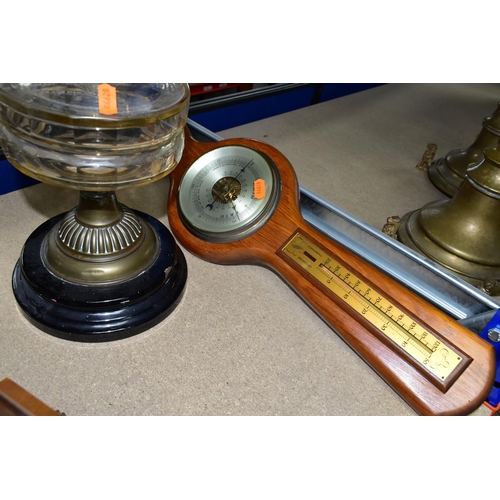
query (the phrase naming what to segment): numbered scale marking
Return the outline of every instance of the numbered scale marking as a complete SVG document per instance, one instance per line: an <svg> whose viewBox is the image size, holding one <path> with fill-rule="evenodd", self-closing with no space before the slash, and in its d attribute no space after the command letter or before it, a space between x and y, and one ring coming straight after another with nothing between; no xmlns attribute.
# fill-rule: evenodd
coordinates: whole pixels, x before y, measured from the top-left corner
<svg viewBox="0 0 500 500"><path fill-rule="evenodd" d="M468 364L468 360L435 334L425 328L367 284L361 280L342 265L298 232L285 246L281 251L344 302L366 319L383 336L404 351L411 360L430 377L427 377L444 393Z"/></svg>

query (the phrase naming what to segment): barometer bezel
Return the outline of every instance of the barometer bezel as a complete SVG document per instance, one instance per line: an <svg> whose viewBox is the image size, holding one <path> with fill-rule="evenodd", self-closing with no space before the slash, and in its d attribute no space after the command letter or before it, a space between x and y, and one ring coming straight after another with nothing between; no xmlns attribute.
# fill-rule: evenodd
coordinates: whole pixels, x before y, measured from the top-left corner
<svg viewBox="0 0 500 500"><path fill-rule="evenodd" d="M241 240L253 234L267 222L274 212L280 200L281 192L281 178L278 168L271 158L263 152L251 147L240 145L226 145L214 149L202 155L186 170L179 184L178 197L179 217L192 234L205 241L215 243L228 243ZM253 162L249 169L246 180L254 181L260 179L264 180L266 188L265 196L260 200L255 200L253 190L250 198L255 204L241 222L233 222L227 226L221 225L219 221L209 219L206 207L195 207L196 203L193 198L196 194L195 181L201 185L202 181L220 167L214 166L214 162L228 160L232 157L236 157L241 160ZM210 182L213 185L224 177L216 174ZM240 203L245 200L243 198L239 198ZM259 175L255 175L256 171Z"/></svg>

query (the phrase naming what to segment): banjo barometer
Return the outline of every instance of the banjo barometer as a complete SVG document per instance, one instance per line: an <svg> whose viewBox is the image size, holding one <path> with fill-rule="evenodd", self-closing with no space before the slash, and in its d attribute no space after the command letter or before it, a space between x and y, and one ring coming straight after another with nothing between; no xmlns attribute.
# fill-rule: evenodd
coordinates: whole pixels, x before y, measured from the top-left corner
<svg viewBox="0 0 500 500"><path fill-rule="evenodd" d="M213 143L197 142L186 133L186 145L181 161L170 177L171 184L168 203L168 215L173 234L188 251L207 261L219 264L252 264L264 266L275 272L397 392L420 414L468 414L477 408L486 398L492 386L495 374L495 359L492 347L472 332L368 263L308 224L300 214L298 182L292 164L273 146L249 139L231 139Z"/></svg>

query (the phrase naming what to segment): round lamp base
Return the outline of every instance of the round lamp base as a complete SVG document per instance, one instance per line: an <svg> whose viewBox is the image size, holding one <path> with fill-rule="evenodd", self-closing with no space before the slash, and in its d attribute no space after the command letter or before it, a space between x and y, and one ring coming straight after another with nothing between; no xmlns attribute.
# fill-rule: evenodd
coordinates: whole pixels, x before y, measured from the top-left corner
<svg viewBox="0 0 500 500"><path fill-rule="evenodd" d="M455 173L448 165L446 157L443 157L431 164L428 170L428 176L430 180L434 185L434 186L447 196L452 197L459 191L460 187L464 180L464 178Z"/></svg>
<svg viewBox="0 0 500 500"><path fill-rule="evenodd" d="M27 240L13 274L13 290L17 301L28 320L45 333L68 340L83 342L102 342L123 339L143 332L165 319L180 302L187 278L187 267L185 258L170 232L161 222L146 214L136 211L137 215L147 222L156 233L160 243L159 255L152 265L136 277L118 283L102 284L78 284L67 281L50 272L44 264L41 254L42 243L49 232L63 218L64 213L47 221L34 231Z"/></svg>
<svg viewBox="0 0 500 500"><path fill-rule="evenodd" d="M461 257L451 252L444 247L436 243L426 234L419 221L419 217L421 210L406 213L401 219L397 235L397 239L406 246L439 264L460 278L490 295L500 295L500 267L483 265Z"/></svg>

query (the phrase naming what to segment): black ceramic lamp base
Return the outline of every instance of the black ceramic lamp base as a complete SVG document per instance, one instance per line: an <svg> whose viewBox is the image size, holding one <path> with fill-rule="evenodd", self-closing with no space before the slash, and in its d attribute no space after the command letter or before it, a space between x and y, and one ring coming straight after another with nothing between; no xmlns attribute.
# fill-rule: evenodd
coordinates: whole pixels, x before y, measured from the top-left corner
<svg viewBox="0 0 500 500"><path fill-rule="evenodd" d="M135 212L153 228L160 242L160 249L157 259L150 267L139 275L125 282L105 285L77 284L61 279L47 269L43 262L40 251L44 238L55 225L61 220L64 214L59 215L47 221L34 231L27 240L13 274L13 289L17 302L30 322L46 333L63 339L84 342L102 342L123 339L143 332L165 319L174 309L182 297L187 277L187 267L185 258L168 229L160 222L147 214Z"/></svg>

